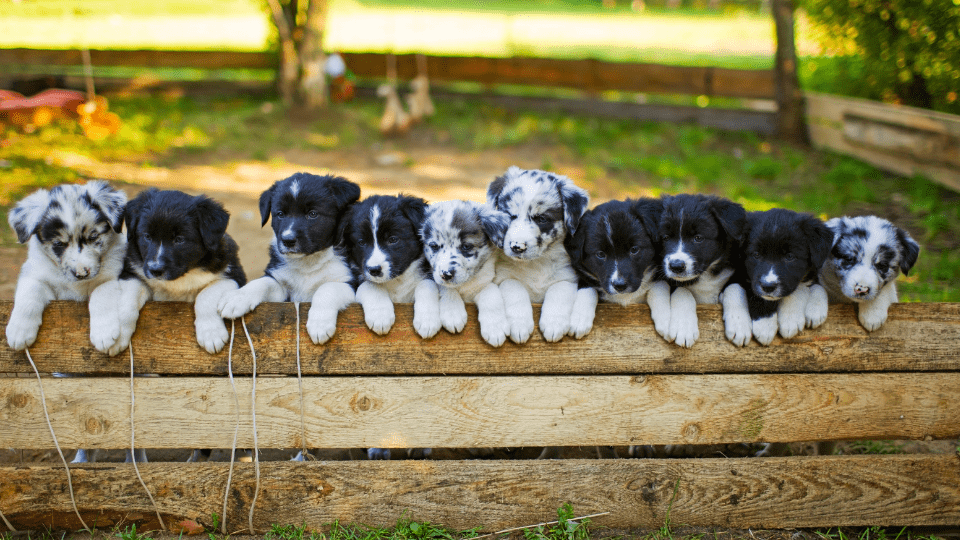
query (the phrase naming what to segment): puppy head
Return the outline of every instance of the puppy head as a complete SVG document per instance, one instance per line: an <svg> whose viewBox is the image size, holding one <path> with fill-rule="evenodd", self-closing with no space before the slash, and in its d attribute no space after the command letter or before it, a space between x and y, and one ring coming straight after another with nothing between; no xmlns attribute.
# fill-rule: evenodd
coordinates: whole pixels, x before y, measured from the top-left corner
<svg viewBox="0 0 960 540"><path fill-rule="evenodd" d="M510 217L488 206L466 201L447 201L429 205L420 233L426 258L431 267L433 280L438 284L449 287L457 287L468 281L493 253L494 247L493 238L502 238L509 222Z"/></svg>
<svg viewBox="0 0 960 540"><path fill-rule="evenodd" d="M539 170L525 170L511 166L504 175L494 180L488 188L487 203L510 217L510 224L498 246L503 249L506 255L516 260L531 260L537 258L556 241L562 241L568 235L573 235L589 202L589 197L586 191L578 187L567 177Z"/></svg>
<svg viewBox="0 0 960 540"><path fill-rule="evenodd" d="M126 196L102 181L92 181L82 185L60 185L49 190L41 189L23 199L9 212L8 221L16 233L19 242L26 243L32 236L36 235L40 248L60 269L65 277L72 280L92 279L99 274L102 255L116 242L123 223L122 217Z"/></svg>
<svg viewBox="0 0 960 540"><path fill-rule="evenodd" d="M204 257L221 249L229 219L229 214L220 203L202 195L194 197L179 191L161 191L154 188L141 193L127 204L124 217L127 225L128 243L128 256L141 263L144 275L150 279L175 280L197 266Z"/></svg>
<svg viewBox="0 0 960 540"><path fill-rule="evenodd" d="M339 221L348 207L359 199L360 187L341 177L327 175L321 176L299 172L287 178L277 182L261 195L259 203L263 226L271 219L275 237L276 250L282 255L292 257L308 255L332 247L337 239L337 229Z"/></svg>
<svg viewBox="0 0 960 540"><path fill-rule="evenodd" d="M827 264L832 266L838 278L842 294L853 301L859 302L873 300L885 285L896 279L901 270L906 275L918 259L919 246L908 233L884 219L872 216L834 218L825 223L833 232L833 244Z"/></svg>
<svg viewBox="0 0 960 540"><path fill-rule="evenodd" d="M773 209L763 212L753 212L748 215L748 226L743 249L744 263L753 293L769 301L776 301L794 292L799 284L817 272L829 254L833 234L827 226L814 216L781 209Z"/></svg>
<svg viewBox="0 0 960 540"><path fill-rule="evenodd" d="M746 223L746 213L742 206L729 200L714 196L682 194L663 198L663 209L659 230L659 239L662 245L663 261L663 271L667 278L680 282L695 280L730 249L741 241Z"/></svg>
<svg viewBox="0 0 960 540"><path fill-rule="evenodd" d="M611 201L600 205L584 214L574 235L568 238L566 243L574 268L593 286L610 295L635 293L642 285L645 277L657 264L657 251L655 242L662 210L662 201L652 199L642 199L638 201Z"/></svg>
<svg viewBox="0 0 960 540"><path fill-rule="evenodd" d="M363 280L382 283L401 275L409 266L423 256L423 246L419 234L427 209L427 204L423 199L407 196L378 196L369 197L350 207L341 220L338 236L347 252L351 265L358 269Z"/></svg>

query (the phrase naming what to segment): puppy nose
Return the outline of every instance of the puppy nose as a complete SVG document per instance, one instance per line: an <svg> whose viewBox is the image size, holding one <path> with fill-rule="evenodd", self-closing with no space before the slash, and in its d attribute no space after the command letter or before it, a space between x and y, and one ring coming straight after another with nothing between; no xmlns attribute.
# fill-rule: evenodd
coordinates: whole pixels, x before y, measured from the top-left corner
<svg viewBox="0 0 960 540"><path fill-rule="evenodd" d="M90 270L87 268L80 268L82 269L70 270L77 279L83 279L87 278L90 274Z"/></svg>
<svg viewBox="0 0 960 540"><path fill-rule="evenodd" d="M865 295L870 293L870 287L868 286L861 285L857 284L854 289L855 293L859 295Z"/></svg>
<svg viewBox="0 0 960 540"><path fill-rule="evenodd" d="M157 261L150 261L145 264L146 274L149 276L147 277L159 275L164 270L163 264Z"/></svg>
<svg viewBox="0 0 960 540"><path fill-rule="evenodd" d="M612 287L618 292L622 292L627 289L627 284L623 279L619 279L611 282Z"/></svg>
<svg viewBox="0 0 960 540"><path fill-rule="evenodd" d="M677 259L671 259L668 264L670 270L675 273L683 273L686 269L686 264L684 261Z"/></svg>
<svg viewBox="0 0 960 540"><path fill-rule="evenodd" d="M296 245L296 239L294 238L283 238L282 241L283 244L286 248L291 249L295 247Z"/></svg>
<svg viewBox="0 0 960 540"><path fill-rule="evenodd" d="M762 283L760 287L763 292L769 293L773 293L778 287L778 283L776 282L772 282L774 283Z"/></svg>
<svg viewBox="0 0 960 540"><path fill-rule="evenodd" d="M372 276L376 277L380 277L382 274L382 270L381 266L376 266L374 267L368 267L367 272Z"/></svg>
<svg viewBox="0 0 960 540"><path fill-rule="evenodd" d="M441 277L446 281L448 281L454 278L455 274L455 270L445 270L441 271Z"/></svg>
<svg viewBox="0 0 960 540"><path fill-rule="evenodd" d="M527 248L525 244L511 244L510 247L512 252L518 254L525 252Z"/></svg>

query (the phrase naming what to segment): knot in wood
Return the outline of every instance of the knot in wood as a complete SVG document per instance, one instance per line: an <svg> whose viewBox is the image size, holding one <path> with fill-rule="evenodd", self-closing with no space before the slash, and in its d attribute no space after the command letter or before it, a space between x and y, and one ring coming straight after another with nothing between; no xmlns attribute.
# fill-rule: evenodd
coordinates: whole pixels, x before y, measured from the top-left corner
<svg viewBox="0 0 960 540"><path fill-rule="evenodd" d="M9 403L14 406L18 408L22 408L26 407L29 402L29 396L25 394L13 394L9 399Z"/></svg>
<svg viewBox="0 0 960 540"><path fill-rule="evenodd" d="M699 438L701 429L697 423L690 423L685 425L682 429L682 435L684 439L690 442L696 442Z"/></svg>
<svg viewBox="0 0 960 540"><path fill-rule="evenodd" d="M373 406L373 400L366 396L360 396L359 394L355 394L351 400L350 404L351 408L354 412L365 411L370 410Z"/></svg>
<svg viewBox="0 0 960 540"><path fill-rule="evenodd" d="M646 376L644 375L638 375L638 376L631 377L630 382L636 384L644 384L646 381Z"/></svg>
<svg viewBox="0 0 960 540"><path fill-rule="evenodd" d="M84 422L84 427L85 431L91 434L98 435L102 434L104 430L104 424L102 420L98 418L94 417L88 417Z"/></svg>

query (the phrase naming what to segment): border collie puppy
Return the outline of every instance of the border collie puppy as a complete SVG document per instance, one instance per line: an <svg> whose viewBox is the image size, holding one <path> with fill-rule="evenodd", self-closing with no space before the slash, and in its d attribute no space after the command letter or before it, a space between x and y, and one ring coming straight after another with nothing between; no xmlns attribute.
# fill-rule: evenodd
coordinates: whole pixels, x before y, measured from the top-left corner
<svg viewBox="0 0 960 540"><path fill-rule="evenodd" d="M238 257L238 245L225 233L230 216L220 203L205 196L192 196L179 191L163 191L153 188L141 193L128 203L124 212L128 247L123 271L119 280L96 290L91 298L91 338L96 349L113 356L128 347L141 309L147 300L194 302L197 342L209 353L219 352L226 343L229 334L216 308L222 296L244 284L246 279Z"/></svg>
<svg viewBox="0 0 960 540"><path fill-rule="evenodd" d="M360 190L358 185L341 177L329 175L321 176L300 172L274 184L260 196L259 205L263 226L271 219L275 234L270 247L270 260L263 276L223 298L219 305L220 315L230 319L241 317L263 302L312 302L306 325L307 332L315 344L325 343L335 332L338 312L356 300L351 282L353 277L342 249L336 245L339 222L349 206L359 200Z"/></svg>
<svg viewBox="0 0 960 540"><path fill-rule="evenodd" d="M696 304L716 304L724 287L734 273L737 248L741 240L746 222L746 213L741 205L720 197L696 194L681 194L663 197L663 209L659 230L659 239L661 243L663 277L672 289L669 331L664 338L683 347L691 347L699 337Z"/></svg>
<svg viewBox="0 0 960 540"><path fill-rule="evenodd" d="M828 257L834 234L824 223L814 216L777 208L762 212L750 212L747 218L747 228L741 250L742 255L737 274L723 294L723 307L726 336L736 345L743 346L750 340L751 334L763 345L768 345L778 333L785 338L791 338L801 331L810 319L812 324L825 319L826 303L817 297L811 302L811 287L816 279L818 271Z"/></svg>
<svg viewBox="0 0 960 540"><path fill-rule="evenodd" d="M423 295L437 295L423 251L423 244L419 234L428 206L423 199L407 196L387 196L376 195L367 198L351 207L342 218L339 235L346 251L349 263L359 281L355 297L363 308L366 325L380 335L388 333L395 320L394 303L414 303L414 328L421 337L430 338L440 330L440 323L435 301L433 310L424 310ZM431 305L428 298L425 305Z"/></svg>
<svg viewBox="0 0 960 540"><path fill-rule="evenodd" d="M20 201L8 214L8 220L20 243L28 243L28 255L18 278L13 309L6 327L6 339L12 349L21 350L35 343L45 307L53 300L87 301L94 290L103 284L116 280L123 268L123 260L126 250L126 238L120 234L126 195L102 181L90 181L83 185L61 185L48 190L40 189ZM90 304L91 316L95 308Z"/></svg>
<svg viewBox="0 0 960 540"><path fill-rule="evenodd" d="M545 341L557 342L570 331L570 320L577 294L578 279L564 245L565 237L574 233L589 202L589 194L564 176L540 170L526 170L513 166L488 186L487 203L510 217L509 226L497 245L503 250L498 253L495 282L500 286L510 326L510 339L517 343L525 343L534 330L532 302L543 302L539 326Z"/></svg>
<svg viewBox="0 0 960 540"><path fill-rule="evenodd" d="M819 272L820 281L825 288L830 301L836 303L858 303L858 319L865 329L872 331L881 327L886 322L889 305L898 301L895 281L901 270L905 276L916 262L919 254L919 245L908 233L884 219L872 216L834 218L825 223L833 232L833 244L831 252Z"/></svg>
<svg viewBox="0 0 960 540"><path fill-rule="evenodd" d="M580 287L571 317L571 335L579 339L588 333L592 328L598 294L603 301L626 305L645 302L649 305L656 330L662 336L667 335L670 319L670 288L666 282L657 280L660 262L657 243L663 203L660 199L629 200L623 201L610 201L597 206L583 215L574 235L566 238L566 245L573 265L580 277Z"/></svg>
<svg viewBox="0 0 960 540"><path fill-rule="evenodd" d="M428 302L436 302L440 324L450 333L460 333L468 320L464 302L473 302L477 304L481 335L486 342L495 347L501 346L509 333L508 317L499 288L494 281L496 264L495 245L501 242L509 220L507 216L485 205L466 201L446 201L429 205L420 233L435 289L431 297L425 293L416 300L425 304L425 311L430 308Z"/></svg>

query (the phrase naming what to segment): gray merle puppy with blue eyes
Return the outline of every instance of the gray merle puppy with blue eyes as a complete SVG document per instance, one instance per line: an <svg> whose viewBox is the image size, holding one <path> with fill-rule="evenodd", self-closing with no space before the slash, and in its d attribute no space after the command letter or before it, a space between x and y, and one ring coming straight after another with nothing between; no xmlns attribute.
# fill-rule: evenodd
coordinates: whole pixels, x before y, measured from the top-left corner
<svg viewBox="0 0 960 540"><path fill-rule="evenodd" d="M421 337L430 338L441 329L436 304L429 299L436 296L436 287L429 273L429 266L423 253L423 244L419 234L428 206L423 199L407 196L385 196L375 195L353 204L341 220L339 235L350 265L359 284L356 291L356 298L363 308L366 323L370 329L381 335L389 332L395 320L394 303L414 303L414 328Z"/></svg>

